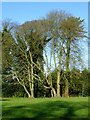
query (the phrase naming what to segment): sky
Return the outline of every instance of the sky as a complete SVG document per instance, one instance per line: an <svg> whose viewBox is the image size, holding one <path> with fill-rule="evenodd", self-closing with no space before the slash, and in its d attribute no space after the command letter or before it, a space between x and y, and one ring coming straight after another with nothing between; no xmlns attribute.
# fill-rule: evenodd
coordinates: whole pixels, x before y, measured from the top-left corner
<svg viewBox="0 0 90 120"><path fill-rule="evenodd" d="M27 21L38 19L42 17L46 17L44 16L52 10L64 10L68 13L70 13L74 16L79 17L81 17L81 19L85 19L86 24L87 24L88 14L88 2L2 2L2 20L6 19L8 18L12 20L20 23L21 24Z"/></svg>
<svg viewBox="0 0 90 120"><path fill-rule="evenodd" d="M22 24L27 21L36 20L41 19L41 18L46 16L50 11L55 10L64 10L68 13L72 14L75 17L80 17L81 19L85 19L85 29L87 32L88 28L88 2L2 2L2 21L6 19L9 19L20 24ZM87 56L88 55L84 56L86 62L88 60ZM88 50L86 44L85 48L86 52Z"/></svg>
<svg viewBox="0 0 90 120"><path fill-rule="evenodd" d="M0 0L3 2L89 2L89 0Z"/></svg>

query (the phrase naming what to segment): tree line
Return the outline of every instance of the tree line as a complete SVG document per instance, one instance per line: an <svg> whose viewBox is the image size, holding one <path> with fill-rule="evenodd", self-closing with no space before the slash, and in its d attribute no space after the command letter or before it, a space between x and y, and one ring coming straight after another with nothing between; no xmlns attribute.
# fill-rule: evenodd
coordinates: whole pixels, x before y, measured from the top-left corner
<svg viewBox="0 0 90 120"><path fill-rule="evenodd" d="M28 21L21 25L8 21L4 21L3 24L3 28L1 32L2 34L2 73L3 71L2 78L2 96L10 97L11 96L19 96L31 98L36 97L68 97L71 95L80 95L84 96L88 95L88 76L87 76L89 73L87 69L85 69L81 72L79 68L79 66L83 64L83 61L81 55L82 50L80 46L80 41L83 41L83 38L87 38L86 33L86 31L84 31L84 21L79 18L73 16L63 11L51 11L47 16L39 20Z"/></svg>

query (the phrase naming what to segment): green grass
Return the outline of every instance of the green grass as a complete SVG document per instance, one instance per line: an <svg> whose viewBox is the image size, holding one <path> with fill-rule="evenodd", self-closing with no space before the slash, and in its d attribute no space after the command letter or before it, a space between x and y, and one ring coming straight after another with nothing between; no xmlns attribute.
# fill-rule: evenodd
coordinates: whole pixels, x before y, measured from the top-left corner
<svg viewBox="0 0 90 120"><path fill-rule="evenodd" d="M6 98L2 99L2 116L3 120L5 118L36 118L36 120L42 118L88 118L88 97L75 97L71 98L72 97L68 98L36 98L32 99L24 98Z"/></svg>

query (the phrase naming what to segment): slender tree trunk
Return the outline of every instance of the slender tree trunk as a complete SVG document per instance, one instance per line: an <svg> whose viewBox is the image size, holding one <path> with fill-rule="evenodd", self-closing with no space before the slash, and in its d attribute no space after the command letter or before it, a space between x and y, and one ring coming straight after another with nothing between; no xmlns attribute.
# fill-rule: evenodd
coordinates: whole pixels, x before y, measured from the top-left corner
<svg viewBox="0 0 90 120"><path fill-rule="evenodd" d="M31 90L31 97L33 98L34 97L33 88Z"/></svg>
<svg viewBox="0 0 90 120"><path fill-rule="evenodd" d="M58 70L57 75L57 97L60 97L60 72Z"/></svg>
<svg viewBox="0 0 90 120"><path fill-rule="evenodd" d="M50 74L50 81L51 79L50 83L53 88L52 78L51 73ZM51 96L54 97L54 94L51 88Z"/></svg>
<svg viewBox="0 0 90 120"><path fill-rule="evenodd" d="M31 90L31 97L34 98L34 80L32 78Z"/></svg>
<svg viewBox="0 0 90 120"><path fill-rule="evenodd" d="M18 81L20 85L22 85L24 89L28 96L29 99L31 96L25 85L21 83L18 77L16 72L15 71L15 75L17 79L17 81Z"/></svg>
<svg viewBox="0 0 90 120"><path fill-rule="evenodd" d="M65 97L69 97L69 85L68 78L69 78L68 75L69 77L68 72L66 72L66 76L65 83L65 94L64 92Z"/></svg>
<svg viewBox="0 0 90 120"><path fill-rule="evenodd" d="M32 77L31 90L31 96L33 99L34 95L34 85L33 72L33 65L31 66L31 70L32 74L31 72Z"/></svg>
<svg viewBox="0 0 90 120"><path fill-rule="evenodd" d="M65 82L65 91L64 95L65 97L69 97L69 84L67 79Z"/></svg>
<svg viewBox="0 0 90 120"><path fill-rule="evenodd" d="M64 95L65 93L65 97L69 97L69 81L68 83L69 75L69 68L70 56L70 38L67 43L67 48L66 61L66 75L65 88L65 92Z"/></svg>
<svg viewBox="0 0 90 120"><path fill-rule="evenodd" d="M51 90L51 96L54 97L53 94L52 88ZM52 78L50 76L51 80L51 87L52 85Z"/></svg>
<svg viewBox="0 0 90 120"><path fill-rule="evenodd" d="M24 89L28 96L28 98L31 98L31 96L29 92L25 86L26 85L23 85Z"/></svg>
<svg viewBox="0 0 90 120"><path fill-rule="evenodd" d="M32 58L32 54L30 53L30 57L31 57L31 79L32 79L32 83L31 83L31 97L33 98L34 97L34 78L33 78L33 73L35 73L33 72L33 58ZM30 52L30 51L29 51Z"/></svg>
<svg viewBox="0 0 90 120"><path fill-rule="evenodd" d="M55 97L53 95L53 91L51 89L51 97Z"/></svg>
<svg viewBox="0 0 90 120"><path fill-rule="evenodd" d="M61 53L59 57L59 64L57 74L57 97L61 97L60 92L60 85L61 75L60 77L61 69L61 58L62 54L61 56L62 52L62 48L61 51Z"/></svg>
<svg viewBox="0 0 90 120"><path fill-rule="evenodd" d="M55 89L53 87L51 88L53 93L53 97L57 97L57 95Z"/></svg>
<svg viewBox="0 0 90 120"><path fill-rule="evenodd" d="M64 95L65 97L69 97L69 81L68 83L69 76L68 67L66 67L66 73L65 86L65 91Z"/></svg>

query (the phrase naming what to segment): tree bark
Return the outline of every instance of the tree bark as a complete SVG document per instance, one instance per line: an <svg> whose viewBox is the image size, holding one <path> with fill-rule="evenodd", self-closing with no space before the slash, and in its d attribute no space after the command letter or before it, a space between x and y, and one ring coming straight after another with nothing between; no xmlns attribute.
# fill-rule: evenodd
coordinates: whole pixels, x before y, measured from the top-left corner
<svg viewBox="0 0 90 120"><path fill-rule="evenodd" d="M61 75L60 77L61 69L61 61L62 51L62 47L61 50L59 57L59 64L57 74L57 97L61 97L60 92L60 85ZM63 43L62 46L63 48Z"/></svg>
<svg viewBox="0 0 90 120"><path fill-rule="evenodd" d="M24 89L28 96L28 98L31 98L31 96L29 92L25 86L26 85L23 85Z"/></svg>
<svg viewBox="0 0 90 120"><path fill-rule="evenodd" d="M31 90L31 97L34 98L33 87Z"/></svg>
<svg viewBox="0 0 90 120"><path fill-rule="evenodd" d="M69 85L68 80L66 80L65 85L65 91L64 95L65 97L69 97Z"/></svg>
<svg viewBox="0 0 90 120"><path fill-rule="evenodd" d="M60 97L60 72L58 70L57 77L57 97Z"/></svg>
<svg viewBox="0 0 90 120"><path fill-rule="evenodd" d="M53 87L51 88L53 93L53 97L57 97L57 95L55 89Z"/></svg>
<svg viewBox="0 0 90 120"><path fill-rule="evenodd" d="M54 97L53 92L51 89L51 97Z"/></svg>
<svg viewBox="0 0 90 120"><path fill-rule="evenodd" d="M33 60L32 55L30 51L29 49L29 51L31 62L31 80L32 78L31 82L32 80L31 85L31 96L33 99L34 95L34 81L33 72L34 74L33 67Z"/></svg>
<svg viewBox="0 0 90 120"><path fill-rule="evenodd" d="M66 61L66 75L65 88L65 97L69 97L69 81L68 83L69 75L69 68L70 56L70 37L67 42L67 48Z"/></svg>

